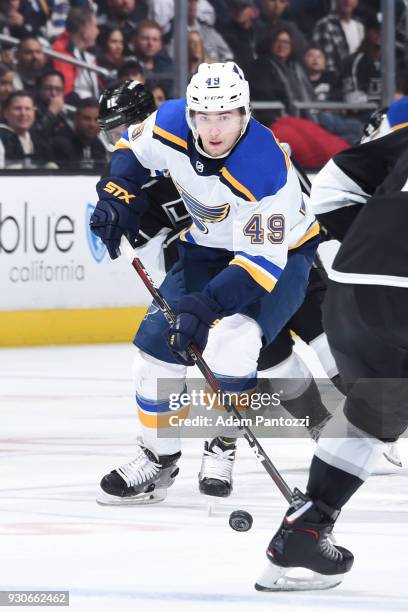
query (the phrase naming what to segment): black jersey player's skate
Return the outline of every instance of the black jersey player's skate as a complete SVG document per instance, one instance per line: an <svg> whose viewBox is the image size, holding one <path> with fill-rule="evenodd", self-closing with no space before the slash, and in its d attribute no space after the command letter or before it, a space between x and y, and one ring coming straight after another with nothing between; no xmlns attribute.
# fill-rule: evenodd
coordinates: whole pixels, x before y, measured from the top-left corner
<svg viewBox="0 0 408 612"><path fill-rule="evenodd" d="M159 456L143 445L139 443L136 457L130 462L112 471L103 477L100 484L102 491L97 500L101 505L136 505L157 503L165 499L168 487L172 485L179 471L177 462L182 453Z"/></svg>
<svg viewBox="0 0 408 612"><path fill-rule="evenodd" d="M225 497L229 496L233 488L232 473L236 450L236 439L219 436L210 441L205 442L204 450L201 467L199 475L199 489L202 494L217 497Z"/></svg>
<svg viewBox="0 0 408 612"><path fill-rule="evenodd" d="M331 535L334 524L339 512L320 502L314 502L306 495L295 489L292 503L287 512L279 529L271 541L267 550L268 564L267 568L257 581L255 588L261 591L289 591L326 589L335 587L342 582L343 575L351 569L354 559L352 553L345 548L335 545ZM311 571L310 576L304 576L306 569ZM301 573L298 568L304 568Z"/></svg>

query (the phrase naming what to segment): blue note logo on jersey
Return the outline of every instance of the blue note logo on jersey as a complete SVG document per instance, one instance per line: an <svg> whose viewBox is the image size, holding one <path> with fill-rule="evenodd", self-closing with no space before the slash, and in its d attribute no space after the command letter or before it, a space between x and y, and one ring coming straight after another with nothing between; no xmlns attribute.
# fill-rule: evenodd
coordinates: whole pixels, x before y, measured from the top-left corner
<svg viewBox="0 0 408 612"><path fill-rule="evenodd" d="M208 233L208 229L205 224L214 223L218 223L224 220L228 215L230 211L230 203L210 207L203 204L186 191L177 183L175 184L187 209L190 214L197 229L206 234Z"/></svg>
<svg viewBox="0 0 408 612"><path fill-rule="evenodd" d="M87 238L91 253L97 263L101 262L105 256L107 252L107 250L101 239L92 232L89 226L90 218L96 206L88 203L86 209L86 217L85 221Z"/></svg>
<svg viewBox="0 0 408 612"><path fill-rule="evenodd" d="M160 309L159 309L157 305L153 302L150 306L146 312L144 316L143 321L146 321L149 316L152 316L158 313Z"/></svg>

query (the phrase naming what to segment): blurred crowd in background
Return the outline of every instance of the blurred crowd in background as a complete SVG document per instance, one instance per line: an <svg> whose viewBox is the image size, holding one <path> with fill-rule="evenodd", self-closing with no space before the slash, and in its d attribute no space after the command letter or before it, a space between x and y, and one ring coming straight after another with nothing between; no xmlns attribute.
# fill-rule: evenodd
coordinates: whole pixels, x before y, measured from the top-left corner
<svg viewBox="0 0 408 612"><path fill-rule="evenodd" d="M18 44L0 41L0 168L57 168L63 171L102 171L111 153L98 127L98 97L104 87L131 79L143 82L153 93L157 107L174 95L174 0L24 0L0 0L0 33L18 39ZM359 140L372 109L334 111L297 108L295 102L344 102L381 105L381 0L188 0L188 42L189 76L195 73L199 63L234 60L243 68L249 82L252 101L279 102L283 108L255 110L255 117L274 131L281 141L288 141L302 166L311 168L320 166L333 154ZM408 95L408 63L405 3L395 0L397 19L397 58L396 97ZM104 75L49 57L43 50L47 47L106 70Z"/></svg>

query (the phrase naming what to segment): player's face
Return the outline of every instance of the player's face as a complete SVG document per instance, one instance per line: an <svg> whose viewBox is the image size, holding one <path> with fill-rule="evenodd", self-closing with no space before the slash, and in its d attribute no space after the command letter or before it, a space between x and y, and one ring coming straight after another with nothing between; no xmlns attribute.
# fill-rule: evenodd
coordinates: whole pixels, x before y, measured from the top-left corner
<svg viewBox="0 0 408 612"><path fill-rule="evenodd" d="M238 139L240 135L244 119L244 117L238 109L234 109L226 112L197 112L194 116L194 122L203 147L204 151L213 157L217 157L226 153L230 150Z"/></svg>
<svg viewBox="0 0 408 612"><path fill-rule="evenodd" d="M119 140L123 134L128 128L128 124L122 124L118 126L109 130L104 130L104 133L108 140L111 145L115 145Z"/></svg>

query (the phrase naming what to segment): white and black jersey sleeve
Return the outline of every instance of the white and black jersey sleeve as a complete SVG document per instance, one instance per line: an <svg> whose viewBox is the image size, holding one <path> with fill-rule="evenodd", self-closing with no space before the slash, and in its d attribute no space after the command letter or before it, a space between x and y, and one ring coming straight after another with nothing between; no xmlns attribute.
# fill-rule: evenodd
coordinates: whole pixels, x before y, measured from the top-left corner
<svg viewBox="0 0 408 612"><path fill-rule="evenodd" d="M353 148L336 156L330 165L329 170L332 174L331 184L322 184L322 177L331 177L326 168L320 177L315 194L314 204L325 212L317 213L325 225L330 224L330 231L335 234L336 228L341 227L342 244L333 263L329 276L333 281L354 284L383 285L408 288L408 242L407 238L408 206L408 129L404 128L385 137ZM366 194L365 202L358 202L358 198L364 199L362 194ZM332 189L332 197L327 197L327 192Z"/></svg>
<svg viewBox="0 0 408 612"><path fill-rule="evenodd" d="M382 138L361 144L346 150L338 154L331 160L325 166L314 179L311 192L311 202L312 210L322 224L334 238L342 241L348 230L367 201L380 188L397 164L408 147L408 128L403 128ZM395 190L401 189L401 185L394 185Z"/></svg>

